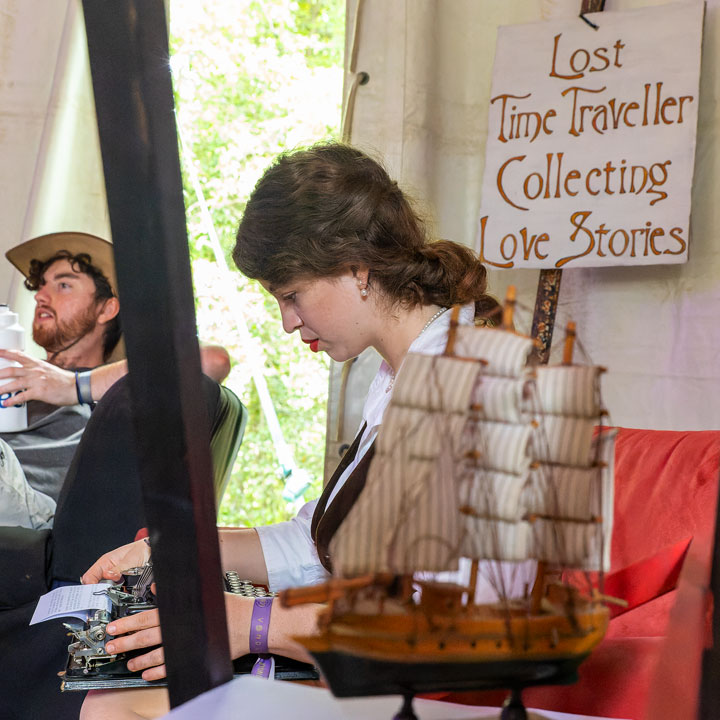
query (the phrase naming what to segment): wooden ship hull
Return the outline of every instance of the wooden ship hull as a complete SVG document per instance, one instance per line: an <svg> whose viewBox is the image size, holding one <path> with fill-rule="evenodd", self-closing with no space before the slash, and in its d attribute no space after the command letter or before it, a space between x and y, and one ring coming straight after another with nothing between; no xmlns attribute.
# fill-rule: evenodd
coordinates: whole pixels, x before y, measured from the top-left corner
<svg viewBox="0 0 720 720"><path fill-rule="evenodd" d="M577 668L604 636L609 616L607 608L599 603L589 603L587 608L574 613L571 619L564 614L548 613L531 616L518 614L513 617L492 608L474 607L472 613L450 619L427 615L419 608L409 613L380 615L353 613L336 616L319 635L296 638L314 657L334 694L340 696L422 693L442 690L451 691L503 688L519 688L539 684L567 684L577 681Z"/></svg>

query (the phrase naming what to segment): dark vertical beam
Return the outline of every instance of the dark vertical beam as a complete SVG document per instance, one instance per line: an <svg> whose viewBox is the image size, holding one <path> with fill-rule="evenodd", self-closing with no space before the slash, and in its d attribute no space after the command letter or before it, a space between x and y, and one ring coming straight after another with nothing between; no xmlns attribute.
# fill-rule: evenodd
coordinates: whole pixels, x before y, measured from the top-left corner
<svg viewBox="0 0 720 720"><path fill-rule="evenodd" d="M83 0L91 69L129 367L129 378L145 505L150 532L161 617L171 704L177 705L231 678L214 504L208 422L204 402L199 402L201 377L170 70L167 29L163 0Z"/></svg>
<svg viewBox="0 0 720 720"><path fill-rule="evenodd" d="M720 705L720 491L717 502L715 526L713 535L714 545L713 549L710 582L710 594L712 601L711 641L710 647L705 650L703 656L700 688L699 693L699 705L698 719L703 720L713 720L718 717Z"/></svg>

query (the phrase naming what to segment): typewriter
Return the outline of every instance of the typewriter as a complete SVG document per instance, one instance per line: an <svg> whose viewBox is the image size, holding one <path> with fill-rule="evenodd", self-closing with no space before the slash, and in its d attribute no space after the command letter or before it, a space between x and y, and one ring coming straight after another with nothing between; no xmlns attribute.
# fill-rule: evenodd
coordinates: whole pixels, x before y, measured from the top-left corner
<svg viewBox="0 0 720 720"><path fill-rule="evenodd" d="M116 654L107 653L106 644L114 637L107 633L107 626L111 621L133 614L156 608L156 599L152 591L152 560L146 566L127 570L119 583L108 582L106 593L110 602L110 610L94 610L85 622L76 620L63 623L72 639L68 647L68 658L65 670L61 675L61 690L67 691L116 688L166 686L166 680L152 681L143 680L140 672L129 671L127 661L139 654L145 653L148 649ZM320 677L317 669L311 665L280 656L275 656L275 678L283 680L316 680ZM236 572L228 572L224 578L226 591L253 597L270 597L274 595L265 588L240 579ZM257 658L253 653L234 660L234 675L249 674Z"/></svg>

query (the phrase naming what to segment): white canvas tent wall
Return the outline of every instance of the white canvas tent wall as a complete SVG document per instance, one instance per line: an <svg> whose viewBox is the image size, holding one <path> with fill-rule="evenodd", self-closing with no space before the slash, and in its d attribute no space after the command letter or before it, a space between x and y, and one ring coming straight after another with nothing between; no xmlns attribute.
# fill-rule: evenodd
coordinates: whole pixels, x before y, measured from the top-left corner
<svg viewBox="0 0 720 720"><path fill-rule="evenodd" d="M479 214L490 91L497 26L579 14L579 0L364 0L357 35L357 70L368 73L371 81L358 88L352 130L352 142L381 155L404 187L415 193L437 221L436 235L474 245ZM592 360L610 369L604 379L604 395L614 424L630 427L691 430L720 428L720 253L718 249L720 162L720 74L720 0L707 0L702 59L698 135L691 221L690 260L686 265L627 268L567 269L563 271L555 338L569 318L577 321L583 343ZM538 270L490 271L490 290L501 299L508 284L517 284L520 301L533 306L538 282ZM358 399L370 370L351 376L344 424L346 441L357 426ZM607 0L605 10L621 10L663 4L663 0ZM332 408L328 464L335 463L337 408ZM337 395L341 373L334 367L332 383ZM349 34L354 13L348 9Z"/></svg>
<svg viewBox="0 0 720 720"><path fill-rule="evenodd" d="M110 239L109 224L83 21L80 0L0 0L0 175L0 200L3 220L0 232L0 250L3 256L7 249L36 235L63 230L85 231ZM22 287L22 277L3 257L0 261L0 299L20 313L23 327L30 328L34 304L31 294Z"/></svg>
<svg viewBox="0 0 720 720"><path fill-rule="evenodd" d="M577 13L580 0L364 0L357 46L357 70L368 72L371 81L357 90L352 141L382 155L403 184L423 202L437 219L437 234L473 245L478 215L491 76L497 27L502 24L536 21L562 13ZM589 356L609 368L604 391L616 425L661 429L720 428L720 324L715 320L720 304L720 253L714 252L719 215L716 187L720 178L720 149L718 145L720 81L720 0L708 0L705 22L690 255L686 266L565 270L562 283L558 324L571 317L577 321ZM3 222L0 244L1 251L35 235L69 228L110 237L80 0L0 0L0 181ZM33 302L9 264L0 260L0 299L21 312L23 323L29 327ZM509 283L518 285L522 302L533 305L538 272L528 271L491 272L491 290L500 297ZM352 371L344 425L346 437L354 432L366 379ZM608 11L661 4L662 0L607 0ZM348 0L349 36L358 0ZM338 408L332 406L329 439L333 441ZM334 371L331 398L337 399L338 369ZM329 453L328 463L335 464L336 453ZM367 376L376 362L369 358Z"/></svg>

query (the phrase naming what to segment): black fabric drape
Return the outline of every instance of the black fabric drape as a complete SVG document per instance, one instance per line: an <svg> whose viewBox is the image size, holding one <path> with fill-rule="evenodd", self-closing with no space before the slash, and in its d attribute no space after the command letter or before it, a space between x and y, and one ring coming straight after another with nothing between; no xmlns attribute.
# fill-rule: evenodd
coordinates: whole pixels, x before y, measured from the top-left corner
<svg viewBox="0 0 720 720"><path fill-rule="evenodd" d="M127 378L123 378L110 388L92 414L67 474L60 496L52 531L0 527L0 720L77 720L85 692L61 692L58 673L64 669L67 659L68 636L59 619L28 626L38 600L57 581L78 582L81 575L102 554L132 541L145 522L130 406ZM213 425L220 391L215 382L203 375L201 402L205 405Z"/></svg>

